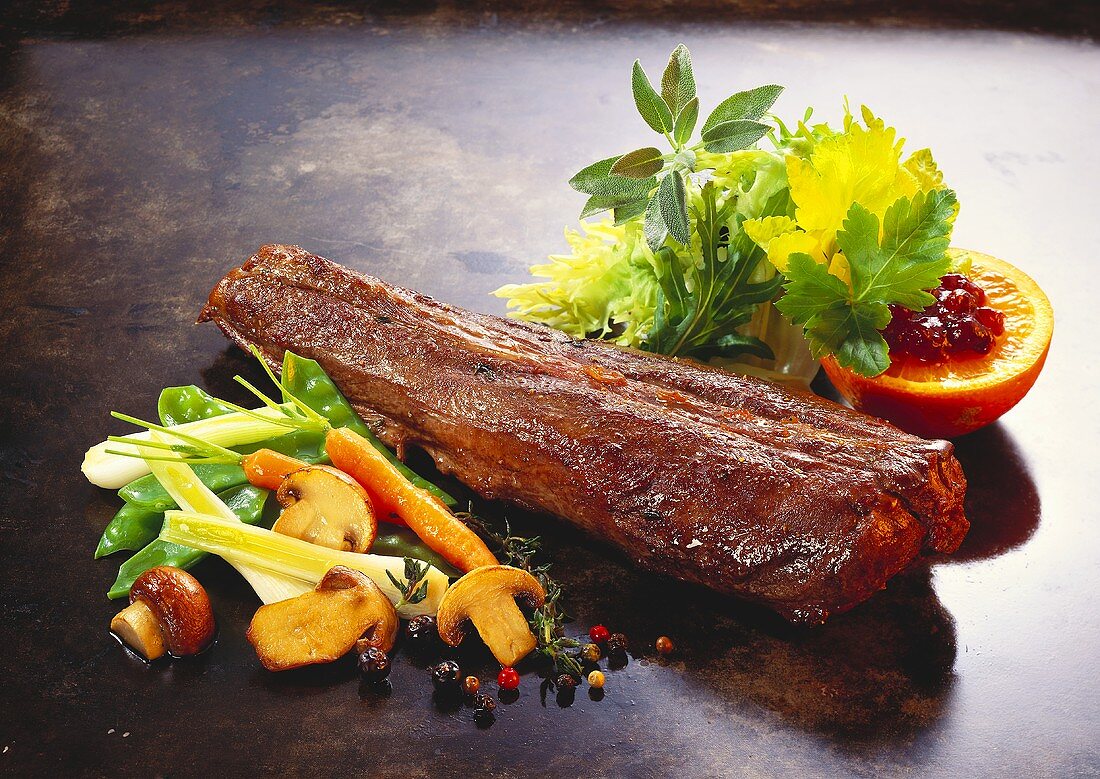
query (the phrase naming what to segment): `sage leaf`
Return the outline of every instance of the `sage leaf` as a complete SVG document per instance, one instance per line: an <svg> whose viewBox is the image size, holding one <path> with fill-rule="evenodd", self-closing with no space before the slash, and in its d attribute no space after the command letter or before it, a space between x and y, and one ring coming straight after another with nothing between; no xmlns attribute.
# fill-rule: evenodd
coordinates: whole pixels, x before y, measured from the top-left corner
<svg viewBox="0 0 1100 779"><path fill-rule="evenodd" d="M619 158L612 166L610 170L610 174L636 179L645 179L658 173L663 167L664 162L660 150L654 147L646 147L628 153Z"/></svg>
<svg viewBox="0 0 1100 779"><path fill-rule="evenodd" d="M690 240L690 225L686 208L686 195L683 179L678 171L671 171L661 182L658 189L657 198L661 217L670 235L682 245L687 245Z"/></svg>
<svg viewBox="0 0 1100 779"><path fill-rule="evenodd" d="M732 120L719 123L704 131L702 137L706 151L713 153L728 153L749 147L766 135L770 128L766 125L756 121L748 120Z"/></svg>
<svg viewBox="0 0 1100 779"><path fill-rule="evenodd" d="M662 134L669 133L673 127L673 116L671 111L660 95L655 92L638 59L634 61L632 76L632 89L635 102L640 115L653 130Z"/></svg>
<svg viewBox="0 0 1100 779"><path fill-rule="evenodd" d="M647 199L640 199L630 203L614 208L613 217L616 226L626 223L645 213L648 201Z"/></svg>
<svg viewBox="0 0 1100 779"><path fill-rule="evenodd" d="M571 187L586 194L616 199L623 203L648 196L649 192L658 185L654 176L643 179L635 179L611 174L611 168L620 157L613 157L594 163L576 174L569 182ZM614 206L615 202L609 202L608 208Z"/></svg>
<svg viewBox="0 0 1100 779"><path fill-rule="evenodd" d="M657 194L649 199L645 212L643 230L648 245L652 252L657 252L664 243L668 234L668 230L662 217Z"/></svg>
<svg viewBox="0 0 1100 779"><path fill-rule="evenodd" d="M674 121L673 136L674 140L678 146L685 146L690 139L696 125L699 113L699 102L697 97L692 97L678 112Z"/></svg>
<svg viewBox="0 0 1100 779"><path fill-rule="evenodd" d="M662 77L661 90L662 99L673 115L677 115L686 104L696 97L696 84L694 79L690 54L686 46L680 43L672 53Z"/></svg>
<svg viewBox="0 0 1100 779"><path fill-rule="evenodd" d="M632 201L625 198L596 195L592 195L587 200L580 214L579 218L583 219L593 215L619 207Z"/></svg>
<svg viewBox="0 0 1100 779"><path fill-rule="evenodd" d="M620 156L614 156L591 164L574 175L568 183L574 190L592 195L590 188L595 182L609 177L611 168Z"/></svg>
<svg viewBox="0 0 1100 779"><path fill-rule="evenodd" d="M773 105L783 91L784 87L776 85L765 85L754 89L736 93L723 101L713 110L704 123L702 130L704 135L712 128L721 123L736 120L756 120L762 117Z"/></svg>

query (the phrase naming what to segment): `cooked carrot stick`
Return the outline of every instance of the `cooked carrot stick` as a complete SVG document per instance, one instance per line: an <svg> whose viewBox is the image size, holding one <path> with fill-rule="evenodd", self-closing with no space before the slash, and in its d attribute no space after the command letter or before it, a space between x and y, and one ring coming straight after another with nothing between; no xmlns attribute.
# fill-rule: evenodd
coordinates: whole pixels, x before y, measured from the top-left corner
<svg viewBox="0 0 1100 779"><path fill-rule="evenodd" d="M381 520L389 521L391 515L401 518L431 548L459 570L467 572L479 566L496 565L498 561L480 538L454 515L438 498L412 484L365 438L346 428L337 428L329 431L326 440L326 451L334 466L356 479L369 493Z"/></svg>
<svg viewBox="0 0 1100 779"><path fill-rule="evenodd" d="M285 476L307 466L305 462L270 449L260 449L253 453L243 456L240 463L248 480L252 485L269 490L277 490Z"/></svg>

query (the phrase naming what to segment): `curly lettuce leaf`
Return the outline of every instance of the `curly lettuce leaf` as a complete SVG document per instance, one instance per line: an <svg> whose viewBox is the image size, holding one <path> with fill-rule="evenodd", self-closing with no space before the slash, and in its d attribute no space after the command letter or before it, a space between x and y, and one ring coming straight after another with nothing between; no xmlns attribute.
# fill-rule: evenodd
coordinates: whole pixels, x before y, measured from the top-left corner
<svg viewBox="0 0 1100 779"><path fill-rule="evenodd" d="M607 338L622 346L641 347L652 326L656 305L658 284L653 255L646 244L640 219L617 225L608 220L591 223L582 222L580 230L566 230L565 236L570 248L570 253L550 256L548 263L531 267L531 275L543 279L525 284L508 284L494 291L495 296L505 298L513 316L559 329L576 338Z"/></svg>

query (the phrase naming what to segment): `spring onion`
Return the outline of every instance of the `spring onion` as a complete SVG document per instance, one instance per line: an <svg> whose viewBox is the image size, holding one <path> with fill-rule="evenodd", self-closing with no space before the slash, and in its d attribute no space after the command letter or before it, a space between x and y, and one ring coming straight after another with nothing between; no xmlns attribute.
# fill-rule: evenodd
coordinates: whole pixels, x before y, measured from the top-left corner
<svg viewBox="0 0 1100 779"><path fill-rule="evenodd" d="M192 511L168 511L165 516L160 539L218 555L236 567L267 571L272 575L299 583L303 590L312 589L333 566L342 565L361 571L371 578L397 607L400 616L407 618L423 614L434 614L443 595L449 586L448 577L436 568L429 566L421 581L427 582L427 594L423 600L415 604L403 602L403 594L390 580L389 572L399 581L404 575L404 563L401 558L339 551L326 548L261 528L245 525L235 520ZM262 586L252 585L264 603L280 599L272 596Z"/></svg>
<svg viewBox="0 0 1100 779"><path fill-rule="evenodd" d="M173 430L225 447L255 443L279 436L299 426L290 424L286 414L291 408L291 403L277 409L267 408L250 411L244 410L180 425ZM150 447L139 450L138 445L154 440L150 431L146 430L123 437L128 443L105 441L92 447L86 453L81 469L91 484L110 489L118 489L151 472L147 462L139 456Z"/></svg>

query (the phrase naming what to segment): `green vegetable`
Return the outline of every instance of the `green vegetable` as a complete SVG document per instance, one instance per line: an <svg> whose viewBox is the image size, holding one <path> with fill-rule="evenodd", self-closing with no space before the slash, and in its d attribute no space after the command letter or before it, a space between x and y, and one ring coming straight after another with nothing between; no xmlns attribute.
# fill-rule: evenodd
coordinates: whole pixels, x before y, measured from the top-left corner
<svg viewBox="0 0 1100 779"><path fill-rule="evenodd" d="M582 225L586 234L566 232L573 253L551 257L551 264L533 267L531 272L549 281L502 287L493 294L506 298L518 316L565 330L573 336L609 338L619 344L671 355L732 358L741 355L775 357L762 338L741 333L762 303L767 304L780 289L774 270L762 263L764 253L742 235L743 220L785 211L790 201L777 195L786 185L781 166L762 176L739 155L764 155L756 150L741 152L764 136L770 127L758 121L777 99L783 88L771 85L729 96L704 121L702 139L692 144L691 138L699 119L699 104L690 53L681 45L669 57L658 95L637 61L632 71L632 88L639 113L673 147L670 154L650 146L592 164L569 180L572 188L590 195L581 218L614 209L614 224ZM699 171L712 171L718 185L706 187Z"/></svg>
<svg viewBox="0 0 1100 779"><path fill-rule="evenodd" d="M233 413L233 408L194 385L171 387L162 390L158 400L158 416L164 426L175 426L223 415Z"/></svg>
<svg viewBox="0 0 1100 779"><path fill-rule="evenodd" d="M147 461L153 473L168 492L174 502L184 510L209 516L242 528L241 518L230 506L197 480L193 471L184 461L162 459L155 455L162 450L153 446L167 441L168 435L152 429L150 443L141 448L152 455ZM245 562L230 561L266 603L297 596L309 590L309 586L300 581ZM262 512L262 502L256 509Z"/></svg>
<svg viewBox="0 0 1100 779"><path fill-rule="evenodd" d="M264 529L226 520L221 517L191 512L171 511L166 514L161 536L162 540L217 554L235 567L264 572L272 576L295 583L303 591L313 588L333 566L344 565L366 573L392 601L402 617L408 618L422 614L434 614L449 584L447 575L430 565L418 580L427 584L424 598L416 603L403 601L404 591L390 580L391 573L396 579L404 574L404 561L400 558L370 554L361 554L330 549ZM265 603L281 599L281 593L272 593L249 578L251 584Z"/></svg>
<svg viewBox="0 0 1100 779"><path fill-rule="evenodd" d="M734 214L735 199L729 198L719 207L717 188L708 182L701 191L698 206L693 205L696 231L699 235L701 264L691 264L686 269L666 246L657 253L664 260L666 269L662 276L653 326L645 345L648 350L666 354L681 354L704 358L730 352L748 353L765 358L774 357L768 345L757 338L739 333L738 329L749 321L758 305L770 300L778 291L782 278L775 275L765 280L753 282L755 269L764 259L764 252L744 235ZM735 229L730 231L726 226L732 219Z"/></svg>
<svg viewBox="0 0 1100 779"><path fill-rule="evenodd" d="M889 368L888 346L879 331L890 322L889 303L920 311L935 300L926 290L936 286L951 264L946 252L957 201L951 190L934 190L928 193L919 192L911 199L902 197L887 209L881 228L878 217L858 203L852 205L836 239L847 260L851 282L850 286L806 253L792 253L787 271L786 294L776 306L795 323L804 325L814 355L835 354L840 364L871 377Z"/></svg>
<svg viewBox="0 0 1100 779"><path fill-rule="evenodd" d="M150 543L156 538L163 520L163 512L127 503L116 513L104 531L94 554L95 559L123 550L138 550Z"/></svg>
<svg viewBox="0 0 1100 779"><path fill-rule="evenodd" d="M114 599L127 596L133 583L145 570L160 565L168 565L188 569L205 557L206 553L186 547L156 539L128 559L120 568L116 580L108 592L108 597ZM260 521L268 491L246 485L223 491L218 496L232 511L242 523L253 525ZM153 536L160 530L163 512L158 512L156 526Z"/></svg>
<svg viewBox="0 0 1100 779"><path fill-rule="evenodd" d="M162 522L164 510L176 506L152 474L133 481L119 492L126 502L105 529L95 552L95 559L123 550L139 550L155 540ZM163 424L175 426L233 413L233 409L195 386L189 386L164 388L158 401L158 412ZM246 483L242 470L235 466L204 465L196 467L196 472L205 485L218 492Z"/></svg>
<svg viewBox="0 0 1100 779"><path fill-rule="evenodd" d="M397 458L371 431L363 422L331 379L316 361L296 355L287 350L284 355L282 378L284 393L288 391L314 410L326 417L334 428L347 427L366 438L404 475L415 485L439 497L449 506L457 505L457 501L443 490L415 473ZM289 400L288 396L284 396L284 400Z"/></svg>
<svg viewBox="0 0 1100 779"><path fill-rule="evenodd" d="M767 135L771 128L758 120L769 110L782 91L782 87L770 85L733 95L721 103L704 122L701 140L692 145L690 139L700 113L690 54L682 43L671 54L662 77L660 95L653 87L639 61L634 61L631 84L637 110L649 127L664 136L672 148L672 153L663 155L655 147L648 147L596 162L581 171L568 182L575 189L591 196L582 213L582 218L612 209L626 209L631 216L644 214L645 235L650 249L656 253L670 236L679 246L688 246L692 238L688 218L688 194L683 179L699 170L697 152L728 153L748 148Z"/></svg>
<svg viewBox="0 0 1100 779"><path fill-rule="evenodd" d="M122 488L118 493L123 500L138 507L162 512L175 507L175 503L154 476L150 474L134 481ZM237 465L206 465L200 464L192 466L196 475L204 485L217 492L247 483L243 470Z"/></svg>
<svg viewBox="0 0 1100 779"><path fill-rule="evenodd" d="M437 553L428 547L424 543L411 529L392 525L385 524L380 526L378 535L375 539L370 549L371 553L385 556L414 558L426 562L450 576L458 577L462 573L454 568Z"/></svg>

